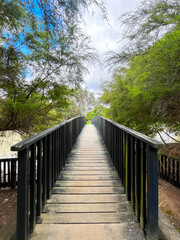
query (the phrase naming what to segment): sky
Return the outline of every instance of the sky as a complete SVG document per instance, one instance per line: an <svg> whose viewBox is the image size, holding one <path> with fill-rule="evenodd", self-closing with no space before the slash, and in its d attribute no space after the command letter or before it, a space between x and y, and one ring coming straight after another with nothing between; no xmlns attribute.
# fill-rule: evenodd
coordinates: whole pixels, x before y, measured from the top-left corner
<svg viewBox="0 0 180 240"><path fill-rule="evenodd" d="M108 51L118 51L122 44L118 41L121 39L123 32L119 25L118 21L119 15L135 8L140 4L141 0L104 0L105 5L108 13L109 24L103 19L101 11L97 8L92 8L93 15L87 12L85 13L83 17L85 21L86 25L84 25L84 31L91 37L93 45L97 50L100 57L101 62L103 62L104 54ZM87 87L90 91L94 92L97 98L101 91L101 87L104 81L110 81L112 73L108 72L108 69L102 68L97 64L89 68L90 74L86 75L84 79Z"/></svg>

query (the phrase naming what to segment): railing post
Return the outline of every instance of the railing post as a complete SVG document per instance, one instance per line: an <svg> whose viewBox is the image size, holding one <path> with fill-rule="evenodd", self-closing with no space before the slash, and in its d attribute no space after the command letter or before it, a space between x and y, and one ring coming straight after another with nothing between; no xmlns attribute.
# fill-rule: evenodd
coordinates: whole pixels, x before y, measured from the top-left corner
<svg viewBox="0 0 180 240"><path fill-rule="evenodd" d="M144 228L145 230L146 220L146 160L147 162L146 155L146 144L145 144L142 142L140 142L140 157L141 161L140 178L140 210L140 224L143 230Z"/></svg>
<svg viewBox="0 0 180 240"><path fill-rule="evenodd" d="M42 180L43 187L42 200L43 208L45 207L47 198L47 136L45 136L45 138L43 140L43 172L42 176L43 182Z"/></svg>
<svg viewBox="0 0 180 240"><path fill-rule="evenodd" d="M158 240L158 174L157 161L158 157L157 154L157 150L150 146L148 146L147 153L147 239L150 240Z"/></svg>
<svg viewBox="0 0 180 240"><path fill-rule="evenodd" d="M133 136L131 136L131 204L134 209L135 207L135 149L134 151L135 147L135 140Z"/></svg>
<svg viewBox="0 0 180 240"><path fill-rule="evenodd" d="M122 145L123 152L122 156L123 154L122 162L123 160L123 177L122 182L125 189L126 191L126 134L123 130L122 138L123 146Z"/></svg>
<svg viewBox="0 0 180 240"><path fill-rule="evenodd" d="M127 200L130 201L131 199L131 160L130 162L131 158L130 160L131 154L131 150L130 143L131 145L130 138L129 134L126 133L126 188Z"/></svg>
<svg viewBox="0 0 180 240"><path fill-rule="evenodd" d="M142 228L147 233L147 239L158 240L158 178L157 155L157 149L163 147L162 143L126 127L107 119L99 117L94 117L93 122L101 134L114 164L126 191L127 197L134 209L138 221L139 221ZM170 168L168 171L169 178L174 182L179 179L175 170L179 169L179 164L173 162L173 170L170 175ZM160 162L160 167L161 175L164 176L165 174ZM168 163L163 157L163 166ZM118 131L116 133L115 131L117 127Z"/></svg>
<svg viewBox="0 0 180 240"><path fill-rule="evenodd" d="M37 217L40 217L42 209L42 140L40 140L39 142L38 140L37 147Z"/></svg>
<svg viewBox="0 0 180 240"><path fill-rule="evenodd" d="M33 231L35 225L36 219L36 210L35 205L36 191L36 146L34 143L30 148L31 153L30 166L30 231Z"/></svg>
<svg viewBox="0 0 180 240"><path fill-rule="evenodd" d="M122 184L124 179L123 170L123 132L124 131L120 130L120 177Z"/></svg>
<svg viewBox="0 0 180 240"><path fill-rule="evenodd" d="M176 165L176 186L179 187L180 187L180 181L179 183L180 178L179 180L180 177L179 166L179 160L177 160Z"/></svg>
<svg viewBox="0 0 180 240"><path fill-rule="evenodd" d="M52 190L52 132L49 136L48 134L47 141L48 152L47 155L47 199L50 199Z"/></svg>
<svg viewBox="0 0 180 240"><path fill-rule="evenodd" d="M11 188L15 188L16 186L16 160L12 160L11 163Z"/></svg>
<svg viewBox="0 0 180 240"><path fill-rule="evenodd" d="M135 144L135 213L138 220L139 220L140 214L140 143L138 139L136 139Z"/></svg>
<svg viewBox="0 0 180 240"><path fill-rule="evenodd" d="M20 240L27 240L28 238L28 205L29 185L29 150L30 149L26 148L23 150L18 152L18 157L19 161L18 166L18 188L17 207L17 239Z"/></svg>

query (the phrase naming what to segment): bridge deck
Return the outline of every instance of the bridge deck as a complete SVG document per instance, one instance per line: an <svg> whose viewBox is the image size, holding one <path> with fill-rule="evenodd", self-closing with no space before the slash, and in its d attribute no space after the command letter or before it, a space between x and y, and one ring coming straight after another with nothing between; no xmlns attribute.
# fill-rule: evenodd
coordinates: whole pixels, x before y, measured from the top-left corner
<svg viewBox="0 0 180 240"><path fill-rule="evenodd" d="M135 217L130 205L126 200L126 195L124 194L124 190L121 184L117 173L111 163L110 158L105 147L102 142L101 138L93 125L86 125L79 136L74 148L71 152L65 167L61 173L55 187L51 198L47 203L45 211L41 216L42 224L37 224L31 239L36 240L105 240L144 239L144 235Z"/></svg>

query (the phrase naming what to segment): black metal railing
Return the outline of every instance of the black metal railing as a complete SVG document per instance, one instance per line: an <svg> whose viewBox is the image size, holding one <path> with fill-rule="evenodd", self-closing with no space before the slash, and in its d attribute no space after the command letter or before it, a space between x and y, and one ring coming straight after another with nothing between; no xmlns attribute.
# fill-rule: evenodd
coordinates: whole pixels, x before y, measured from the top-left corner
<svg viewBox="0 0 180 240"><path fill-rule="evenodd" d="M163 146L163 144L142 134L117 123L105 118L101 117L95 117L92 122L96 127L99 131L107 148L121 180L125 190L127 197L127 199L131 204L135 212L135 214L142 228L147 236L147 239L151 239L156 240L158 239L158 161L157 150Z"/></svg>
<svg viewBox="0 0 180 240"><path fill-rule="evenodd" d="M180 188L180 159L177 159L173 158L163 155L161 155L158 164L159 162L159 176L163 179L169 182L175 186Z"/></svg>
<svg viewBox="0 0 180 240"><path fill-rule="evenodd" d="M50 198L53 188L62 168L65 164L65 162L81 130L86 122L85 117L78 117L55 126L42 132L23 141L11 147L11 151L18 151L18 185L17 208L17 240L24 240L28 239L28 234L32 232L36 223L41 215L42 210L46 204L46 200Z"/></svg>
<svg viewBox="0 0 180 240"><path fill-rule="evenodd" d="M3 158L5 159L0 159L0 187L4 188L8 187L13 188L15 188L17 184L17 175L18 159L16 158Z"/></svg>

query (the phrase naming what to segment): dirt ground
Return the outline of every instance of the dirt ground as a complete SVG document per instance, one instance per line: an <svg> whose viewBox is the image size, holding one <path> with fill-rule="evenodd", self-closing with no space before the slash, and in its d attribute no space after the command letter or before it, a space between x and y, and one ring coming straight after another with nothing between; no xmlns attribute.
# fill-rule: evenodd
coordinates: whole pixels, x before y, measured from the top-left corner
<svg viewBox="0 0 180 240"><path fill-rule="evenodd" d="M179 232L180 232L180 189L176 187L164 180L160 179L159 180L159 206L164 213L165 213L168 218Z"/></svg>
<svg viewBox="0 0 180 240"><path fill-rule="evenodd" d="M6 188L6 189L1 188L0 191L0 228L5 225L11 216L16 212L17 200L17 188L13 189Z"/></svg>

